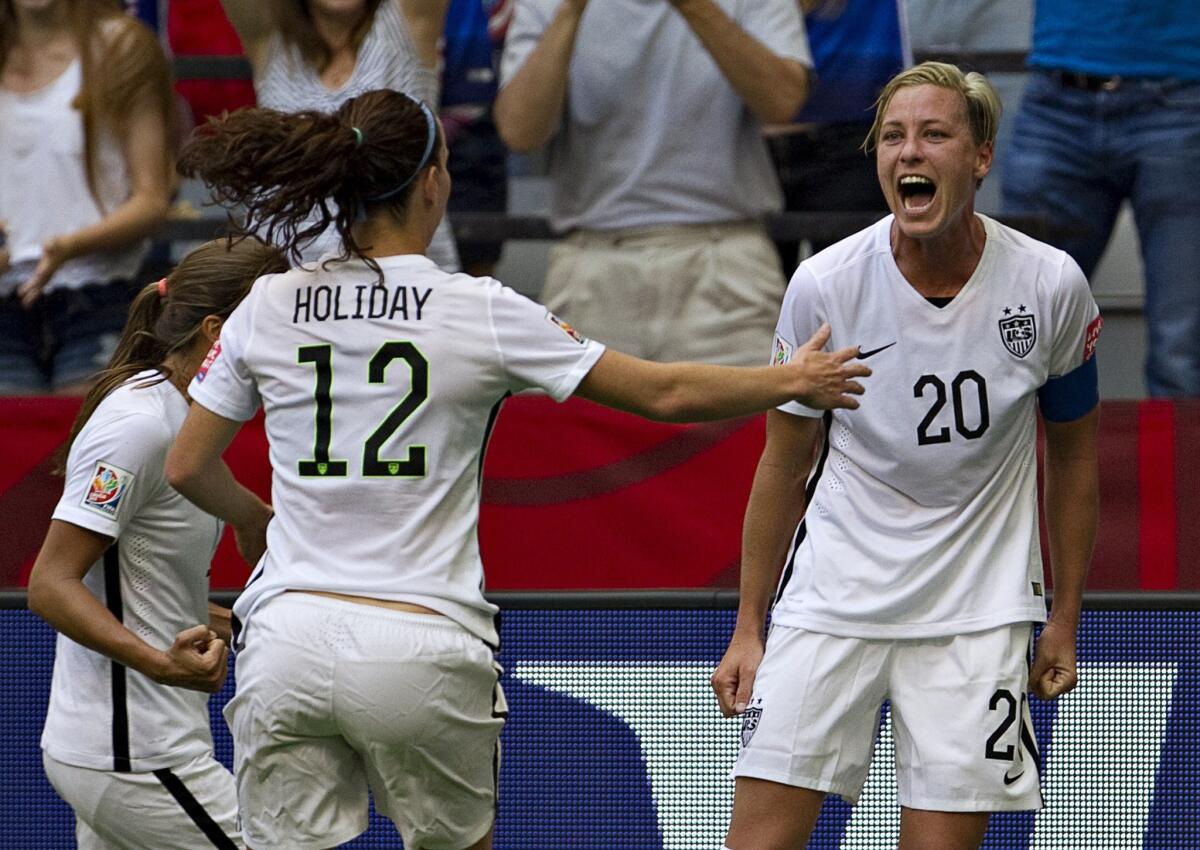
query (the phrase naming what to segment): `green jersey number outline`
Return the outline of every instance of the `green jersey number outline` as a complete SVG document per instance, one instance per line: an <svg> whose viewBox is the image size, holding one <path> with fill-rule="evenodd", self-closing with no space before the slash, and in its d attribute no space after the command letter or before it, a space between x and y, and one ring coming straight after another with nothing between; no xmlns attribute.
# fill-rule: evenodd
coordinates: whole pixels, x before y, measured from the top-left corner
<svg viewBox="0 0 1200 850"><path fill-rule="evenodd" d="M363 450L362 473L364 477L424 477L427 473L427 447L423 445L409 445L404 459L380 459L379 452L395 431L427 401L429 386L429 364L424 355L410 341L389 341L380 346L368 363L368 384L385 384L388 367L394 360L404 360L409 367L411 382L409 391L366 439ZM314 399L315 405L313 458L298 461L298 474L303 477L345 477L348 473L348 462L343 459L331 459L329 455L333 429L333 345L326 344L299 346L297 363L313 363L315 372Z"/></svg>

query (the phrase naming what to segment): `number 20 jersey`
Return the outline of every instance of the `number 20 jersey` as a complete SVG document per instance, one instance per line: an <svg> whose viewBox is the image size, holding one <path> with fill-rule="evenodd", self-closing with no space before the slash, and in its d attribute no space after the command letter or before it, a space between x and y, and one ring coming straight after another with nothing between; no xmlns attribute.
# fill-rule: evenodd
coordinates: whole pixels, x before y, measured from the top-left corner
<svg viewBox="0 0 1200 850"><path fill-rule="evenodd" d="M536 387L560 401L569 396L605 350L601 344L585 339L540 306L491 279L444 273L423 255L379 257L384 283L362 262L319 264L260 279L222 328L219 340L190 387L195 402L228 419L247 420L262 406L270 449L274 516L267 533L268 550L255 569L234 609L242 624L241 640L252 639L254 610L275 595L289 589L326 591L420 604L446 615L495 646L494 607L485 601L477 532L482 456L499 404L509 394Z"/></svg>
<svg viewBox="0 0 1200 850"><path fill-rule="evenodd" d="M978 267L956 297L940 309L922 296L904 279L890 251L891 216L803 262L789 284L777 329L774 360L782 363L825 321L833 328L829 349L858 345L872 370L859 409L828 413L807 490L808 505L791 545L772 617L775 623L839 636L869 638L919 638L968 633L1015 622L1045 620L1036 481L1036 413L1039 389L1052 379L1073 374L1092 358L1100 326L1098 310L1081 270L1065 253L980 215L987 237ZM815 418L822 412L789 402L780 411ZM1082 415L1094 405L1084 396Z"/></svg>

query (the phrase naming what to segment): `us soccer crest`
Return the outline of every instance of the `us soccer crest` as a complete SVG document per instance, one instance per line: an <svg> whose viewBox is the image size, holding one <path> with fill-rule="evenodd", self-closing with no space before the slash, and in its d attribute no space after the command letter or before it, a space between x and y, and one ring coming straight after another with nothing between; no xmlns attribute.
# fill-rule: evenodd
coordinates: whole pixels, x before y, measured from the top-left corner
<svg viewBox="0 0 1200 850"><path fill-rule="evenodd" d="M744 747L748 746L760 722L762 711L761 707L757 706L751 706L746 709L743 715L743 720L741 730L741 745Z"/></svg>
<svg viewBox="0 0 1200 850"><path fill-rule="evenodd" d="M1019 358L1024 358L1033 348L1036 342L1037 335L1035 317L1031 314L1025 313L1025 308L1021 306L1017 315L1009 315L999 321L999 328L1002 340L1005 346L1011 353ZM1006 307L1004 313L1011 313L1011 309Z"/></svg>

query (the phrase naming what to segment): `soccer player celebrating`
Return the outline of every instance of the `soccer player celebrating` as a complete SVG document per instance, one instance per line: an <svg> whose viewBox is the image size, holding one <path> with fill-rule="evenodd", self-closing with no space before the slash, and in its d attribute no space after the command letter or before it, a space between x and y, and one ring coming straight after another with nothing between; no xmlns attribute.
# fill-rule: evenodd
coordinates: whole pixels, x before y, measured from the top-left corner
<svg viewBox="0 0 1200 850"><path fill-rule="evenodd" d="M87 850L116 847L155 850L240 847L234 778L213 756L207 699L225 683L230 611L208 604L208 573L222 525L167 486L162 464L188 409L186 390L226 319L259 275L288 268L280 252L250 238L231 246L224 241L210 242L191 252L167 278L143 288L135 298L118 348L84 401L67 446L64 491L29 579L29 608L60 632L42 744L47 777L76 813L78 846ZM236 529L240 541L257 538L248 525ZM269 510L259 501L262 522Z"/></svg>
<svg viewBox="0 0 1200 850"><path fill-rule="evenodd" d="M275 231L269 239L291 247L311 228L337 227L345 253L262 280L225 325L211 367L190 386L194 404L167 462L168 480L197 505L237 524L252 520L256 506L219 458L243 422L263 406L270 445L275 516L266 534L267 550L234 608L239 622L238 692L228 707L246 844L251 847L330 847L350 840L366 828L368 785L379 810L395 821L406 847L451 849L491 847L499 734L506 710L494 660L496 610L481 594L483 575L476 534L481 457L498 406L508 394L537 387L560 401L573 394L657 418L683 420L745 414L798 398L808 407L853 406L866 366L850 362L858 351L820 352L831 329L816 329L787 367L750 369L641 361L585 339L544 309L491 279L443 272L424 254L445 210L450 187L442 129L427 106L395 91L375 91L347 101L333 114L246 110L211 123L184 151L180 167L246 210L246 229Z"/></svg>
<svg viewBox="0 0 1200 850"><path fill-rule="evenodd" d="M925 63L900 73L882 90L868 143L877 147L877 175L893 215L803 262L789 285L777 329L776 358L784 362L813 328L829 322L840 345L858 344L877 375L869 406L826 414L793 401L768 414L767 438L745 517L740 604L734 636L712 680L723 713L744 715L728 849L769 850L804 847L827 792L855 801L866 779L881 702L891 699L900 798L902 850L964 850L979 847L991 812L1040 808L1038 753L1029 718L1026 692L1053 699L1076 685L1075 639L1097 515L1096 435L1098 394L1094 349L1101 321L1082 272L1067 255L974 212L975 191L991 167L1000 105L986 79L941 63ZM1034 623L1046 621L1039 538L1036 474L1036 411L1040 408L1046 436L1045 501L1055 599L1030 672L1027 653ZM763 629L769 606L772 624L764 652Z"/></svg>

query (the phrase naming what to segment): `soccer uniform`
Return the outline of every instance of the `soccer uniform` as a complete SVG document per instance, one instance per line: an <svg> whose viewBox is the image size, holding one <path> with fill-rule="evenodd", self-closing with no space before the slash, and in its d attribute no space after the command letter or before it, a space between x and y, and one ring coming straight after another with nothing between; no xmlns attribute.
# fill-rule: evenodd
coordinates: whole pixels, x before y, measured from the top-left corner
<svg viewBox="0 0 1200 850"><path fill-rule="evenodd" d="M469 845L491 828L495 802L495 760L504 707L493 657L496 609L484 599L477 531L482 454L501 401L511 393L538 387L560 401L569 396L604 351L537 305L491 279L444 273L422 255L379 258L383 282L362 262L318 264L261 280L222 328L221 339L189 390L195 402L229 419L245 420L264 407L274 484L267 550L234 608L239 622L238 694L226 710L237 745L237 775L249 846L325 847L351 839L366 828L366 786L370 783L378 807L395 821L407 846L446 848ZM419 604L446 617L398 612L287 591L316 590Z"/></svg>
<svg viewBox="0 0 1200 850"><path fill-rule="evenodd" d="M1068 255L980 215L987 239L978 266L956 297L940 308L921 296L903 277L890 251L891 216L802 263L790 283L777 329L774 360L783 362L825 321L835 329L831 347L858 345L874 372L862 407L825 413L819 452L807 487L807 507L789 551L772 615L772 630L745 724L738 773L856 797L865 779L879 703L892 698L902 804L941 811L1038 808L1037 755L1026 707L1027 649L1033 623L1045 621L1036 482L1036 405L1048 421L1071 421L1097 404L1094 350L1101 322L1084 276ZM813 418L823 413L791 402L781 411Z"/></svg>
<svg viewBox="0 0 1200 850"><path fill-rule="evenodd" d="M50 697L41 743L48 775L59 794L76 810L79 845L86 848L119 847L187 848L240 846L233 776L214 759L206 693L163 685L59 634ZM221 534L222 525L168 486L163 471L165 456L189 408L182 393L155 371L145 371L111 392L94 411L70 449L63 495L52 517L112 538L114 543L84 577L83 583L130 630L153 647L169 649L179 631L208 621L208 570Z"/></svg>

